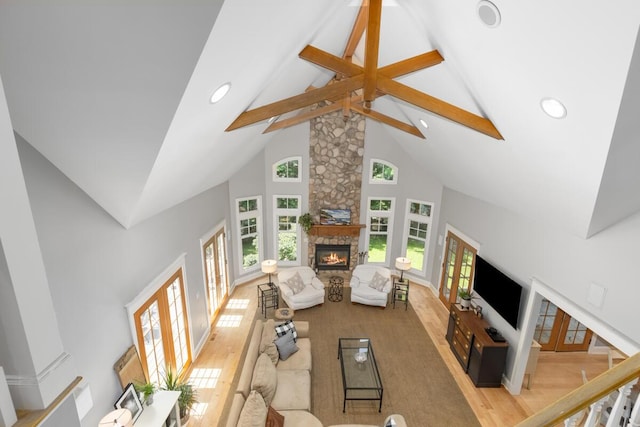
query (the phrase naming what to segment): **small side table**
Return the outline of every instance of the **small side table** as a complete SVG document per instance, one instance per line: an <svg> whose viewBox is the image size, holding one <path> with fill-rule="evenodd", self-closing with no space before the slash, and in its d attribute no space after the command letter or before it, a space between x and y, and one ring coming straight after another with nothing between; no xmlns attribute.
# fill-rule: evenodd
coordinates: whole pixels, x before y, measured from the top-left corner
<svg viewBox="0 0 640 427"><path fill-rule="evenodd" d="M405 306L405 310L407 310L409 297L409 280L404 278L402 282L398 279L394 279L393 288L393 292L392 296L393 300L393 308L395 308L396 301L400 302L404 302Z"/></svg>
<svg viewBox="0 0 640 427"><path fill-rule="evenodd" d="M344 279L339 276L332 276L329 280L329 289L328 300L332 302L337 302L342 301L343 297L343 293Z"/></svg>
<svg viewBox="0 0 640 427"><path fill-rule="evenodd" d="M289 308L279 308L275 310L274 317L279 320L288 320L292 319L295 313L293 309Z"/></svg>
<svg viewBox="0 0 640 427"><path fill-rule="evenodd" d="M266 319L267 316L267 311L269 308L273 308L277 309L279 304L279 296L278 289L276 285L272 283L263 283L258 285L258 305L260 308Z"/></svg>

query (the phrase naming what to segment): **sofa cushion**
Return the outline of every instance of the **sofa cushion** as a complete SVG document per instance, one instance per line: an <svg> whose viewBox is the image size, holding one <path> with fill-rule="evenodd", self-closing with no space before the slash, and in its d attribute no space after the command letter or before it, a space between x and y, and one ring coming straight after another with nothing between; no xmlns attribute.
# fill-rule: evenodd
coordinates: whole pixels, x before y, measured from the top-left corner
<svg viewBox="0 0 640 427"><path fill-rule="evenodd" d="M282 370L303 369L311 372L312 366L311 343L310 338L299 338L296 344L299 350L293 354L286 360L281 360L278 362L277 369L278 373Z"/></svg>
<svg viewBox="0 0 640 427"><path fill-rule="evenodd" d="M280 414L274 409L270 406L269 405L265 425L265 427L284 427L284 416Z"/></svg>
<svg viewBox="0 0 640 427"><path fill-rule="evenodd" d="M323 427L322 423L312 414L306 411L300 410L293 410L289 411L277 411L283 415L285 420L284 427Z"/></svg>
<svg viewBox="0 0 640 427"><path fill-rule="evenodd" d="M238 427L261 427L265 426L267 414L267 407L261 395L253 390L250 394L243 407L237 424Z"/></svg>
<svg viewBox="0 0 640 427"><path fill-rule="evenodd" d="M279 359L278 350L274 342L276 337L275 330L275 324L273 319L269 319L265 321L261 337L259 353L266 353L269 357L273 364L277 364Z"/></svg>
<svg viewBox="0 0 640 427"><path fill-rule="evenodd" d="M276 339L275 344L278 350L279 356L281 360L285 361L293 354L298 351L298 347L297 347L293 336L293 332L290 331Z"/></svg>
<svg viewBox="0 0 640 427"><path fill-rule="evenodd" d="M378 291L382 292L386 283L387 283L388 279L384 277L376 271L373 276L369 285L372 288L377 290Z"/></svg>
<svg viewBox="0 0 640 427"><path fill-rule="evenodd" d="M277 390L277 373L276 368L267 354L263 353L258 358L255 365L251 384L251 388L261 394L266 405L270 405Z"/></svg>
<svg viewBox="0 0 640 427"><path fill-rule="evenodd" d="M277 383L276 392L270 404L278 411L285 410L302 410L311 411L311 376L309 371L305 370L277 370Z"/></svg>
<svg viewBox="0 0 640 427"><path fill-rule="evenodd" d="M297 294L304 290L305 285L301 276L297 271L292 277L285 281L285 283L292 291L295 296Z"/></svg>
<svg viewBox="0 0 640 427"><path fill-rule="evenodd" d="M296 341L298 336L296 328L294 322L291 320L286 320L285 322L279 325L275 326L275 330L276 334L278 337L283 336L290 330L291 330L293 335L294 341Z"/></svg>
<svg viewBox="0 0 640 427"><path fill-rule="evenodd" d="M264 322L259 319L255 321L253 330L251 334L250 340L245 359L242 365L242 369L238 383L237 390L239 392L243 395L245 399L248 398L249 393L251 390L251 380L253 373L255 363L260 353L260 346Z"/></svg>

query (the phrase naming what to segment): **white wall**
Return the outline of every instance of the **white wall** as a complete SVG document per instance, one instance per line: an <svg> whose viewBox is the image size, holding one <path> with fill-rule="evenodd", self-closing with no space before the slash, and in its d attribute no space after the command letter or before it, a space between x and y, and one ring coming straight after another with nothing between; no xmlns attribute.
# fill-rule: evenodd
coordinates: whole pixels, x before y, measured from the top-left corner
<svg viewBox="0 0 640 427"><path fill-rule="evenodd" d="M94 407L83 421L83 426L94 426L110 409L122 391L113 370L113 364L133 342L124 306L182 253L186 253L186 280L191 319L192 345L196 345L207 331L208 323L199 242L200 236L224 220L227 214L229 197L226 185L222 185L201 194L130 229L126 230L28 144L19 138L18 146L36 227L55 310L64 347L74 357L79 373L91 385Z"/></svg>
<svg viewBox="0 0 640 427"><path fill-rule="evenodd" d="M537 278L587 312L609 324L612 328L640 344L640 331L637 327L637 302L640 298L637 271L637 242L640 238L640 213L628 218L588 239L583 239L470 197L449 189L444 190L438 234L443 235L447 222L481 244L478 254L491 262L524 287L523 304L526 300L532 277ZM502 332L509 342L511 349L515 348L520 335L488 307L484 306L483 312L489 322ZM592 282L607 289L602 306L598 307L587 302L588 290ZM431 277L434 284L438 283L440 271L434 270ZM510 350L507 373L513 363L514 352ZM441 262L442 248L436 253L435 266ZM523 312L519 316L522 323Z"/></svg>

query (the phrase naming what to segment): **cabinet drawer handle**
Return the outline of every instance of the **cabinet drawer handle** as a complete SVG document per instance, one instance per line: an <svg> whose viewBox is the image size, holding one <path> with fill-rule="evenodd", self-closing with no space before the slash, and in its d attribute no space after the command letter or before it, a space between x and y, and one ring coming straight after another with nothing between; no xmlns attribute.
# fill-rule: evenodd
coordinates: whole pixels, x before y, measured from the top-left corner
<svg viewBox="0 0 640 427"><path fill-rule="evenodd" d="M468 348L468 344L465 344L464 347L467 348Z"/></svg>
<svg viewBox="0 0 640 427"><path fill-rule="evenodd" d="M481 346L480 343L477 343L476 346L478 349L482 347Z"/></svg>
<svg viewBox="0 0 640 427"><path fill-rule="evenodd" d="M463 360L465 360L466 362L467 357L465 356L463 356Z"/></svg>

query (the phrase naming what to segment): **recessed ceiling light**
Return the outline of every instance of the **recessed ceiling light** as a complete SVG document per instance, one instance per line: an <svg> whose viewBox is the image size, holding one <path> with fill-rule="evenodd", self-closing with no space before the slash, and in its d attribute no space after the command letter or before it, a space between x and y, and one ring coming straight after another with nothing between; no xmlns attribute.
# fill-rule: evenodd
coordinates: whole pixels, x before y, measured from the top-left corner
<svg viewBox="0 0 640 427"><path fill-rule="evenodd" d="M219 102L228 92L230 90L231 84L232 83L228 82L224 84L217 88L211 96L210 101L213 104Z"/></svg>
<svg viewBox="0 0 640 427"><path fill-rule="evenodd" d="M543 98L540 103L541 107L546 114L553 118L560 119L566 117L567 111L565 106L561 102L556 99L552 98Z"/></svg>
<svg viewBox="0 0 640 427"><path fill-rule="evenodd" d="M420 119L419 121L422 126L423 126L426 130L429 126L425 120L424 119Z"/></svg>
<svg viewBox="0 0 640 427"><path fill-rule="evenodd" d="M278 116L274 116L269 119L268 120L268 124L271 124L277 120Z"/></svg>
<svg viewBox="0 0 640 427"><path fill-rule="evenodd" d="M477 6L477 12L480 19L484 24L491 28L494 28L500 25L501 19L500 11L498 9L493 3L487 0L481 0Z"/></svg>

